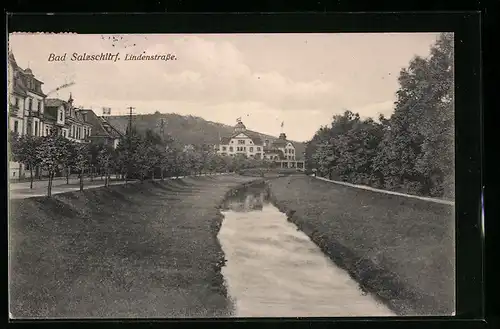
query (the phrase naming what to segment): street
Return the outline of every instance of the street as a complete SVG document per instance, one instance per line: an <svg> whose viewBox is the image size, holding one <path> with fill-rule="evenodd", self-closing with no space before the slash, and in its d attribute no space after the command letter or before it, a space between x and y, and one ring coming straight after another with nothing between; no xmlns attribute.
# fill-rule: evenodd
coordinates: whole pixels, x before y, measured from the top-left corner
<svg viewBox="0 0 500 329"><path fill-rule="evenodd" d="M33 189L30 189L30 182L9 183L10 199L22 199L32 197L43 196L47 196L48 181L47 179L40 181L36 179L33 183ZM52 186L52 194L57 194L66 192L77 191L79 190L79 178L69 178L69 184L66 183L66 179L58 179L53 179ZM96 178L92 181L87 176L84 180L84 189L95 188L104 186L104 179ZM124 184L126 181L110 179L110 185L117 185Z"/></svg>
<svg viewBox="0 0 500 329"><path fill-rule="evenodd" d="M41 181L36 179L33 183L33 189L30 189L30 182L9 183L10 199L22 199L31 197L46 196L47 194L48 180L46 179ZM79 178L75 177L69 179L69 184L66 183L66 178L57 177L53 181L52 190L52 194L56 194L75 191L79 191ZM96 178L92 181L89 177L84 177L84 189L90 189L104 186L104 179ZM125 181L112 178L110 181L110 185L120 185L125 183ZM163 179L169 179L184 178L184 176L177 177L166 177ZM135 182L134 180L129 180L128 183ZM157 181L161 179L157 178L154 180ZM201 176L205 176L207 174L202 174ZM217 176L222 174L213 174ZM194 175L195 176L199 176L201 175Z"/></svg>

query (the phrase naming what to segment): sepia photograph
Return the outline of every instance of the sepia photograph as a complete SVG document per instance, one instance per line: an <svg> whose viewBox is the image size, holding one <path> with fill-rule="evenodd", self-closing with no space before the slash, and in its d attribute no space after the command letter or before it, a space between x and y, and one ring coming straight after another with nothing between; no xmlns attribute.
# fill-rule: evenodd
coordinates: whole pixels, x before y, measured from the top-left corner
<svg viewBox="0 0 500 329"><path fill-rule="evenodd" d="M212 318L452 316L456 310L455 227L455 160L454 33L432 33L110 34L43 33L12 33L8 35L7 75L8 87L8 189L9 314L11 319L97 319Z"/></svg>

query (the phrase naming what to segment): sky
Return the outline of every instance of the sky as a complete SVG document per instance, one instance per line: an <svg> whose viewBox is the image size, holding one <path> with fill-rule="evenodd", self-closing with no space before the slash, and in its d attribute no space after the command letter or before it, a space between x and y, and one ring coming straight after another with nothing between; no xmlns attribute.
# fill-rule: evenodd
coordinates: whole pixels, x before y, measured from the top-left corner
<svg viewBox="0 0 500 329"><path fill-rule="evenodd" d="M133 106L135 115L158 112L198 116L211 121L233 125L239 117L249 129L276 136L283 130L291 140L308 141L320 127L331 123L333 115L342 113L347 109L358 113L363 117L377 117L381 113L388 116L393 112L398 74L416 56L428 56L431 46L438 37L438 33L337 33L333 34L237 34L89 35L67 34L10 34L9 47L21 67L30 68L38 80L44 81L43 90L51 98L67 99L71 91L75 105L91 108L100 116L104 107L110 107L112 115L127 114L129 106ZM94 55L108 52L114 54L119 53L119 61L70 61L73 53ZM126 54L141 55L175 55L176 61L124 61ZM50 54L61 55L67 53L65 61L48 61ZM58 87L72 82L72 86L50 93Z"/></svg>

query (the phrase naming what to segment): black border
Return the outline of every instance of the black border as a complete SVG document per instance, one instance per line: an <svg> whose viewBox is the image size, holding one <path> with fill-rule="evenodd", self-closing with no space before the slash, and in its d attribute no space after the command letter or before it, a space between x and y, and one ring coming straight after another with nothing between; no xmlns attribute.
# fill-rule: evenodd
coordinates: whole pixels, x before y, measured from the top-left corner
<svg viewBox="0 0 500 329"><path fill-rule="evenodd" d="M58 14L54 15L34 14L7 14L8 32L48 32L107 33L308 33L355 32L455 32L456 160L457 268L457 316L453 318L438 317L381 319L367 318L361 321L350 318L331 318L295 320L260 319L238 320L212 320L217 326L232 325L236 322L240 325L256 324L283 325L289 326L304 325L312 326L332 324L336 326L351 325L365 326L383 322L384 326L397 327L423 325L431 327L440 327L451 320L458 327L470 328L484 326L484 311L483 242L481 232L481 204L482 180L481 142L482 130L481 91L481 24L479 12L429 13L309 13L263 14L248 13L232 14L109 14L105 15L91 14ZM208 320L167 320L168 325L188 323L206 325ZM119 324L123 321L78 321L82 324L104 322L108 325ZM40 323L68 325L68 321L48 321L40 321ZM166 325L157 321L138 321L146 325ZM17 320L11 322L19 325L32 322Z"/></svg>

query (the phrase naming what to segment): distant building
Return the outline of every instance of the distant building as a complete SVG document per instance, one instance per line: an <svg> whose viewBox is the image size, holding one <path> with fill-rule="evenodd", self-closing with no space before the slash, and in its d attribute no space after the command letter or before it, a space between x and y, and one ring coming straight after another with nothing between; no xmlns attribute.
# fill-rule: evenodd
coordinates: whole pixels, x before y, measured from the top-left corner
<svg viewBox="0 0 500 329"><path fill-rule="evenodd" d="M271 142L267 139L263 142L259 134L247 130L245 125L239 120L235 126L233 134L229 136L220 138L220 143L216 149L218 154L225 156L233 156L242 155L250 158L261 159L265 159L270 161L281 168L293 168L304 169L304 162L296 160L294 143L286 139L286 135L282 132L278 138Z"/></svg>
<svg viewBox="0 0 500 329"><path fill-rule="evenodd" d="M232 135L226 137L222 137L218 149L218 153L222 155L232 156L241 155L251 158L262 159L264 150L264 146L262 140L258 134L248 131L243 123L240 120L235 127Z"/></svg>
<svg viewBox="0 0 500 329"><path fill-rule="evenodd" d="M93 110L89 109L79 109L79 113L81 114L83 121L91 125L92 127L91 133L87 137L91 143L97 143L111 146L114 148L116 148L123 134L117 129L108 122L105 117L97 116Z"/></svg>

